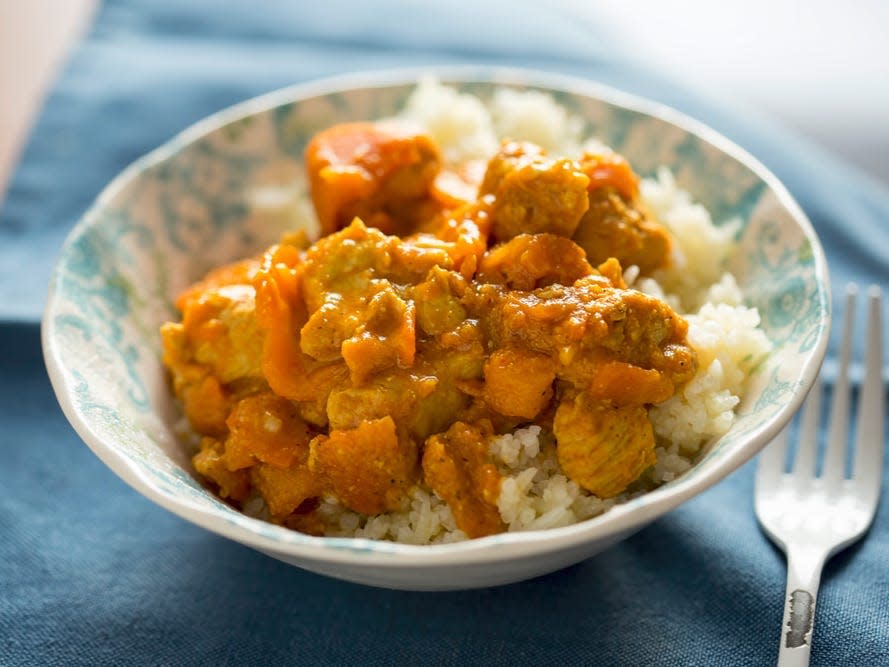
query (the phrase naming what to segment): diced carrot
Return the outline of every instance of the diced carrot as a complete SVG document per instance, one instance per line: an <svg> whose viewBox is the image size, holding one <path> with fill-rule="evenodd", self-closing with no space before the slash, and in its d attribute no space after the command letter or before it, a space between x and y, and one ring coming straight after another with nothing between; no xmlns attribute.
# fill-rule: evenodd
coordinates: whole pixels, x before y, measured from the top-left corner
<svg viewBox="0 0 889 667"><path fill-rule="evenodd" d="M250 258L219 267L209 272L204 278L185 289L176 297L175 304L181 313L185 311L189 303L198 298L209 289L220 286L242 284L248 285L252 283L253 277L260 267L260 262L255 258Z"/></svg>
<svg viewBox="0 0 889 667"><path fill-rule="evenodd" d="M553 394L552 385L555 375L555 365L550 357L525 350L509 349L502 349L493 353L486 362L484 368L485 383L484 398L487 404L494 410L504 415L532 419L538 415L549 402Z"/></svg>
<svg viewBox="0 0 889 667"><path fill-rule="evenodd" d="M580 161L582 170L589 178L589 191L605 187L613 187L626 199L631 202L638 194L638 177L633 171L628 161L618 153L610 152L586 152Z"/></svg>
<svg viewBox="0 0 889 667"><path fill-rule="evenodd" d="M307 500L319 496L322 492L321 480L308 469L305 460L296 461L287 469L268 464L259 464L250 469L250 477L253 484L262 496L271 515L277 519L284 519L295 511Z"/></svg>
<svg viewBox="0 0 889 667"><path fill-rule="evenodd" d="M192 461L196 471L214 483L218 488L220 496L238 502L245 500L249 496L250 486L249 477L246 471L230 471L226 465L222 443L212 438L202 438L200 452L193 457Z"/></svg>
<svg viewBox="0 0 889 667"><path fill-rule="evenodd" d="M361 217L367 224L378 227L387 233L393 233L405 221L415 217L414 211L426 211L431 184L439 168L440 159L437 146L428 135L413 133L402 128L371 123L347 123L334 126L316 135L308 145L305 153L313 202L323 234L329 234L349 224L354 217Z"/></svg>
<svg viewBox="0 0 889 667"><path fill-rule="evenodd" d="M226 391L215 376L208 375L194 384L184 386L183 401L185 414L194 429L201 434L221 436L226 433L226 425L225 421L230 407L230 401Z"/></svg>
<svg viewBox="0 0 889 667"><path fill-rule="evenodd" d="M362 422L356 429L331 431L329 436L318 436L310 444L310 468L325 479L335 496L345 505L355 511L371 515L400 508L416 476L416 451L406 443L401 443L396 433L395 423L390 416L379 419Z"/></svg>
<svg viewBox="0 0 889 667"><path fill-rule="evenodd" d="M479 537L503 531L503 526L497 506L502 478L488 451L488 442L493 432L490 422L483 421L475 425L457 422L444 433L430 437L425 444L422 464L425 480L436 493L447 502L451 509L458 527L470 537Z"/></svg>
<svg viewBox="0 0 889 667"><path fill-rule="evenodd" d="M310 437L309 427L300 417L293 402L269 392L246 397L238 402L226 421L230 433L225 441L226 461L230 469L234 470L251 466L258 462L267 463L280 468L288 468L302 454L307 454Z"/></svg>
<svg viewBox="0 0 889 667"><path fill-rule="evenodd" d="M616 406L655 404L667 400L674 392L674 384L668 376L654 369L647 369L620 361L610 361L596 366L588 390L590 396L597 400L610 401Z"/></svg>

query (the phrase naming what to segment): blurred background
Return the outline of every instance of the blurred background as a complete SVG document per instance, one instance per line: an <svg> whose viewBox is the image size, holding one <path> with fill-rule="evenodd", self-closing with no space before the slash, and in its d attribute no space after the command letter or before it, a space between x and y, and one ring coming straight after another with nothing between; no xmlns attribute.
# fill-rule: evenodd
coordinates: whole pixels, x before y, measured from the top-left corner
<svg viewBox="0 0 889 667"><path fill-rule="evenodd" d="M742 2L715 3L705 0L650 1L554 0L551 9L577 25L588 24L596 33L609 35L611 44L620 45L625 57L730 106L744 115L769 118L790 132L800 134L863 169L885 185L889 183L889 3L880 0L746 0ZM98 0L0 0L0 200L46 94L72 46L88 29L99 4Z"/></svg>

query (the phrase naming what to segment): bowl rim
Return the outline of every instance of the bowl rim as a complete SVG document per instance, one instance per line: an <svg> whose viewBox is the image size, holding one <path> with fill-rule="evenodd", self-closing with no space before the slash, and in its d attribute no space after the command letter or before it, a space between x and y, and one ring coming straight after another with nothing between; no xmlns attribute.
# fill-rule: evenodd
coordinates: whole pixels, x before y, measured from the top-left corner
<svg viewBox="0 0 889 667"><path fill-rule="evenodd" d="M578 547L639 529L718 482L745 463L778 434L797 411L816 377L826 353L832 316L829 274L823 248L807 216L780 180L754 156L711 127L667 105L596 81L533 69L472 65L397 68L347 73L288 86L229 106L192 124L155 149L132 162L107 184L69 233L58 254L49 285L40 333L43 355L54 392L67 419L96 456L131 487L163 508L205 529L276 556L288 556L310 562L368 565L381 568L416 568L491 563ZM659 119L694 135L744 165L761 179L795 220L813 250L816 280L824 314L817 340L803 360L798 388L773 416L750 431L745 442L716 463L706 474L683 477L641 495L643 502L627 501L587 520L563 527L506 533L446 544L414 545L364 538L314 537L256 519L221 504L232 516L184 497L172 496L153 483L114 443L105 441L75 404L53 320L62 263L73 242L98 221L102 211L122 189L148 169L168 159L189 144L230 123L296 101L354 89L371 89L416 83L422 75L432 75L446 83L473 82L534 87L583 96Z"/></svg>

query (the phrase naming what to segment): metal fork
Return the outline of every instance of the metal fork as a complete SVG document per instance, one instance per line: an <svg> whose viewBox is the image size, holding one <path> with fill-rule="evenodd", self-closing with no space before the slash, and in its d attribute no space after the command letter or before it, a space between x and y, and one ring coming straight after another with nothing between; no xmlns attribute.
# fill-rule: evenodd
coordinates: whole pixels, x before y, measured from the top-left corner
<svg viewBox="0 0 889 667"><path fill-rule="evenodd" d="M820 377L812 387L802 410L798 438L798 450L790 473L785 472L789 426L761 453L755 483L755 511L763 530L787 554L788 574L778 662L779 667L803 666L809 663L816 598L823 566L830 557L859 539L871 525L878 503L882 470L885 416L881 342L881 296L878 287L870 287L867 341L865 357L866 376L859 397L859 408L851 478L845 476L850 396L849 364L852 345L853 319L857 288L851 284L847 289L842 345L830 414L829 430L820 475L816 477L818 425L823 388Z"/></svg>

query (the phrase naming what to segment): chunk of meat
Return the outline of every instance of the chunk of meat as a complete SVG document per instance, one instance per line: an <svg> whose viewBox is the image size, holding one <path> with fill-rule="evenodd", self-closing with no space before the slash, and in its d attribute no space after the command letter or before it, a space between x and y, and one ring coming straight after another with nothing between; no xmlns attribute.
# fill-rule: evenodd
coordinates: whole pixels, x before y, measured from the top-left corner
<svg viewBox="0 0 889 667"><path fill-rule="evenodd" d="M194 383L188 383L183 386L180 394L186 417L198 433L220 437L224 435L227 429L226 420L233 399L229 391L224 388L216 377L212 375L206 375Z"/></svg>
<svg viewBox="0 0 889 667"><path fill-rule="evenodd" d="M249 473L244 470L231 471L226 464L223 444L214 438L206 437L201 439L200 450L191 460L197 473L209 480L217 487L219 495L223 498L228 498L236 502L242 502L248 497L250 489Z"/></svg>
<svg viewBox="0 0 889 667"><path fill-rule="evenodd" d="M592 273L593 269L587 261L583 250L573 240L560 236L545 233L541 234L521 234L504 243L494 247L484 254L478 267L478 281L501 284L514 290L527 291L553 284L571 285L577 280Z"/></svg>
<svg viewBox="0 0 889 667"><path fill-rule="evenodd" d="M349 123L334 126L317 134L306 148L305 157L310 180L312 198L323 234L329 234L347 225L356 217L388 233L406 233L418 221L436 209L430 194L430 188L440 167L440 158L437 146L428 135L414 133L399 126L374 123Z"/></svg>
<svg viewBox="0 0 889 667"><path fill-rule="evenodd" d="M558 376L586 389L589 367L602 357L665 373L675 385L687 381L694 373L696 355L685 341L688 323L662 301L638 291L615 288L606 277L593 275L582 279L571 286L553 285L528 292L511 292L494 285L480 285L479 294L485 311L484 326L495 348L520 347L551 356L559 362Z"/></svg>
<svg viewBox="0 0 889 667"><path fill-rule="evenodd" d="M519 167L529 164L545 157L545 152L540 146L531 142L510 141L506 140L500 146L497 153L488 161L479 189L479 196L495 195L505 177Z"/></svg>
<svg viewBox="0 0 889 667"><path fill-rule="evenodd" d="M391 286L380 282L380 290L369 299L362 317L364 321L356 327L351 337L342 343L341 352L349 371L353 385L362 385L373 375L393 367L405 369L413 365L416 352L415 317L415 307L413 301L407 301L398 296Z"/></svg>
<svg viewBox="0 0 889 667"><path fill-rule="evenodd" d="M347 507L357 512L372 515L401 508L405 500L407 492L416 480L417 451L410 444L399 439L396 433L395 423L389 415L380 419L361 422L356 428L349 430L332 430L329 436L318 436L310 444L309 466L311 470L322 477L333 494Z"/></svg>
<svg viewBox="0 0 889 667"><path fill-rule="evenodd" d="M435 267L440 267L448 269L453 268L452 253L455 245L439 237L424 233L418 233L392 244L391 264L382 270L377 269L378 273L401 283L413 283Z"/></svg>
<svg viewBox="0 0 889 667"><path fill-rule="evenodd" d="M669 235L663 226L648 217L637 204L628 203L614 187L608 186L591 191L589 197L589 208L582 217L573 235L574 241L583 248L590 263L597 264L611 257L618 259L623 266L637 265L643 275L668 266L672 244Z"/></svg>
<svg viewBox="0 0 889 667"><path fill-rule="evenodd" d="M261 363L264 335L255 318L255 291L252 285L237 284L211 288L203 292L200 297L189 299L183 312L183 329L194 362L207 367L224 385L244 377L262 378Z"/></svg>
<svg viewBox="0 0 889 667"><path fill-rule="evenodd" d="M498 241L506 241L520 234L551 233L571 237L589 206L587 190L589 178L579 170L576 162L568 159L551 160L541 157L525 163L521 163L503 175L494 194L495 198L491 212L493 238Z"/></svg>
<svg viewBox="0 0 889 667"><path fill-rule="evenodd" d="M455 330L463 323L467 316L467 312L461 301L468 288L465 280L457 273L434 267L425 280L412 288L411 295L416 306L417 326L421 333L436 336Z"/></svg>
<svg viewBox="0 0 889 667"><path fill-rule="evenodd" d="M185 289L176 297L175 304L180 313L186 309L191 301L200 299L208 290L230 285L251 285L256 272L261 268L260 260L253 258L239 261L216 268L207 273L203 278Z"/></svg>
<svg viewBox="0 0 889 667"><path fill-rule="evenodd" d="M241 283L255 273L257 262L251 260L224 267L213 272L196 286L187 289L176 299L183 311L183 321L179 323L165 323L161 328L164 362L172 374L174 392L183 402L186 415L196 430L201 434L223 437L226 431L225 420L233 401L241 395L255 390L265 384L261 369L261 356L264 336L255 319L255 293L251 284Z"/></svg>
<svg viewBox="0 0 889 667"><path fill-rule="evenodd" d="M322 238L307 252L299 268L300 290L309 316L327 303L334 304L351 295L363 295L373 279L392 277L393 255L395 248L402 242L397 237L385 235L377 229L369 228L362 221L355 221L338 232Z"/></svg>
<svg viewBox="0 0 889 667"><path fill-rule="evenodd" d="M431 435L444 431L452 424L456 416L464 414L471 401L470 397L460 388L460 381L452 377L444 376L435 382L433 391L418 400L406 424L411 437L421 442Z"/></svg>
<svg viewBox="0 0 889 667"><path fill-rule="evenodd" d="M555 378L555 364L550 356L518 349L501 349L491 354L484 366L485 386L483 396L486 403L494 410L503 415L533 419L547 406L553 394L552 384Z"/></svg>
<svg viewBox="0 0 889 667"><path fill-rule="evenodd" d="M479 537L503 531L503 524L496 504L500 493L501 477L488 452L488 443L493 432L490 423L482 422L472 425L457 421L444 433L433 436L426 441L422 462L423 471L426 482L451 508L458 527L470 537Z"/></svg>
<svg viewBox="0 0 889 667"><path fill-rule="evenodd" d="M226 421L229 433L225 441L226 462L231 471L249 467L258 462L266 463L279 468L288 468L300 457L305 459L311 434L308 426L300 416L294 403L271 392L266 392L244 398L237 403Z"/></svg>
<svg viewBox="0 0 889 667"><path fill-rule="evenodd" d="M211 374L210 370L194 361L184 327L181 323L166 322L160 330L163 349L163 363L171 372L174 392L183 403L185 414L193 428L200 434L223 438L227 428L225 420L231 407L231 392L224 388L217 377Z"/></svg>
<svg viewBox="0 0 889 667"><path fill-rule="evenodd" d="M569 478L583 488L602 498L611 498L621 493L656 461L654 433L645 408L639 405L614 407L605 402L592 400L584 391L572 396L565 396L556 411L553 428L557 444L557 458L562 469Z"/></svg>
<svg viewBox="0 0 889 667"><path fill-rule="evenodd" d="M387 374L376 377L373 382L359 387L348 385L338 387L330 394L327 404L327 410L330 428L338 430L350 430L359 426L362 421L369 421L388 416L401 423L411 416L418 402L432 393L438 384L438 379L429 376L409 374L397 371L393 371Z"/></svg>
<svg viewBox="0 0 889 667"><path fill-rule="evenodd" d="M453 215L442 217L422 229L420 233L407 238L401 248L402 253L407 249L428 250L434 248L439 249L445 253L450 261L438 261L436 265L443 268L452 268L458 271L468 279L472 277L479 261L487 249L491 223L489 207L488 203L484 202L455 211ZM434 266L426 266L426 271L431 270Z"/></svg>
<svg viewBox="0 0 889 667"><path fill-rule="evenodd" d="M452 329L426 339L420 349L419 361L414 370L424 378L435 378L434 391L427 396L420 398L411 414L409 425L411 434L419 441L423 441L430 435L446 430L450 424L461 417L470 404L472 394L466 392L465 382L481 383L486 356L485 341L477 322L467 319L459 323Z"/></svg>
<svg viewBox="0 0 889 667"><path fill-rule="evenodd" d="M317 361L330 362L344 360L355 383L360 384L370 376L392 367L407 368L412 365L416 349L414 304L406 296L408 290L401 281L415 281L436 265L435 260L424 266L422 256L432 254L442 261L448 262L447 252L414 246L409 253L408 243L366 227L358 220L347 228L322 240L308 252L302 267L302 287L305 298L307 317L299 333L300 351Z"/></svg>

